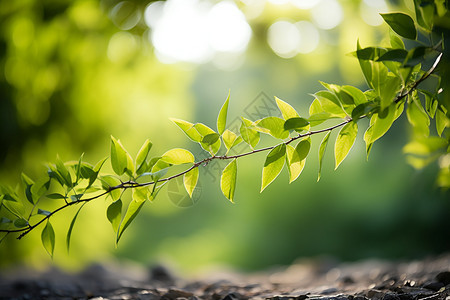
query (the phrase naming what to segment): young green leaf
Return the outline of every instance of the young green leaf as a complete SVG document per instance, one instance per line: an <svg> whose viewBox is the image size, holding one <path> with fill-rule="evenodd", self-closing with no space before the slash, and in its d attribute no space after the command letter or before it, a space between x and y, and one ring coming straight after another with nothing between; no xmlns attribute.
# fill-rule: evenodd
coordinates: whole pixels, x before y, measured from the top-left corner
<svg viewBox="0 0 450 300"><path fill-rule="evenodd" d="M202 135L196 130L195 125L189 122L182 120L173 118L169 119L174 122L188 137L190 139L195 142L200 142L202 138Z"/></svg>
<svg viewBox="0 0 450 300"><path fill-rule="evenodd" d="M59 199L67 199L67 197L59 193L53 193L46 195L47 198L56 200Z"/></svg>
<svg viewBox="0 0 450 300"><path fill-rule="evenodd" d="M291 118L294 118L299 117L299 116L295 109L290 105L284 101L276 97L275 96L276 103L284 119L287 120Z"/></svg>
<svg viewBox="0 0 450 300"><path fill-rule="evenodd" d="M210 146L216 143L220 137L220 135L216 133L212 133L210 134L206 134L208 135L204 136L201 142L203 143L201 144L205 144L209 146Z"/></svg>
<svg viewBox="0 0 450 300"><path fill-rule="evenodd" d="M265 161L262 174L262 184L260 192L261 192L271 183L276 179L282 170L284 166L285 162L286 148L286 144L282 143L273 148L268 154Z"/></svg>
<svg viewBox="0 0 450 300"><path fill-rule="evenodd" d="M219 150L221 146L221 141L218 137L217 140L212 144L204 143L202 139L209 135L211 136L205 141L210 142L211 142L210 138L213 138L215 137L210 135L212 134L217 134L216 132L204 124L200 123L198 123L194 125L195 128L201 136L200 143L200 144L204 150L208 151L210 154L215 155Z"/></svg>
<svg viewBox="0 0 450 300"><path fill-rule="evenodd" d="M70 188L71 187L73 186L71 176L63 161L57 155L56 164L56 169L57 171L61 176L65 185Z"/></svg>
<svg viewBox="0 0 450 300"><path fill-rule="evenodd" d="M347 115L341 104L339 100L335 94L329 91L320 91L316 93L315 92L314 96L319 102L321 107L323 111L330 114L330 116L336 117L345 118Z"/></svg>
<svg viewBox="0 0 450 300"><path fill-rule="evenodd" d="M139 151L136 158L136 172L138 176L146 171L145 169L146 163L145 163L151 148L152 147L152 143L147 139Z"/></svg>
<svg viewBox="0 0 450 300"><path fill-rule="evenodd" d="M226 125L227 114L230 96L230 91L225 102L220 110L217 121L217 127L219 135L222 135L223 131L224 132Z"/></svg>
<svg viewBox="0 0 450 300"><path fill-rule="evenodd" d="M44 228L41 234L41 240L44 247L48 254L53 258L53 254L55 245L55 234L52 226L50 222L50 221L47 220L46 226Z"/></svg>
<svg viewBox="0 0 450 300"><path fill-rule="evenodd" d="M395 97L401 88L401 79L398 77L391 74L387 74L387 75L388 76L384 77L384 80L380 80L380 83L377 90L381 100L381 104L380 109L382 111L386 108L393 103Z"/></svg>
<svg viewBox="0 0 450 300"><path fill-rule="evenodd" d="M111 137L111 164L113 169L116 174L120 176L120 175L124 174L127 169L128 161L127 157L127 153L125 149L120 142L121 141L116 140L112 135Z"/></svg>
<svg viewBox="0 0 450 300"><path fill-rule="evenodd" d="M285 121L283 119L276 117L270 116L272 117L267 117L262 119L255 122L255 126L254 129L260 132L268 134L278 139L284 139L289 137L289 131L288 131L284 129L284 125Z"/></svg>
<svg viewBox="0 0 450 300"><path fill-rule="evenodd" d="M109 191L109 194L113 200L114 201L118 200L120 198L121 194L121 189L119 189L109 190L112 188L120 185L121 181L117 178L111 175L104 175L106 176L101 176L100 179L102 186L103 190L108 191Z"/></svg>
<svg viewBox="0 0 450 300"><path fill-rule="evenodd" d="M222 137L224 143L228 153L229 150L243 141L242 137L240 136L238 136L233 132L227 129L223 132Z"/></svg>
<svg viewBox="0 0 450 300"><path fill-rule="evenodd" d="M417 21L420 26L428 31L432 31L433 25L435 6L440 1L434 1L419 0L414 1L414 2L416 17ZM441 2L444 3L444 1Z"/></svg>
<svg viewBox="0 0 450 300"><path fill-rule="evenodd" d="M198 168L193 168L193 169L183 175L183 178L184 186L186 190L190 197L191 198L198 181L199 176L199 172Z"/></svg>
<svg viewBox="0 0 450 300"><path fill-rule="evenodd" d="M288 130L286 131L293 130L297 130L299 131L307 129L308 125L309 125L309 121L303 118L299 117L292 117L294 118L287 119L284 124L284 130Z"/></svg>
<svg viewBox="0 0 450 300"><path fill-rule="evenodd" d="M317 181L319 181L321 177L321 171L322 167L323 159L328 142L331 131L328 131L328 132L323 139L319 147L319 166L318 177Z"/></svg>
<svg viewBox="0 0 450 300"><path fill-rule="evenodd" d="M13 223L16 228L23 228L28 226L29 224L29 223L26 219L22 218L19 218L15 220L14 223Z"/></svg>
<svg viewBox="0 0 450 300"><path fill-rule="evenodd" d="M32 191L31 191L34 184L34 181L25 174L23 173L21 174L22 182L24 183L25 187L25 195L28 201L33 205L35 204L35 200L34 202Z"/></svg>
<svg viewBox="0 0 450 300"><path fill-rule="evenodd" d="M310 146L310 137L304 139L299 142L295 148L293 146L289 145L286 146L286 162L288 166L289 178L289 183L291 183L299 177L304 168L307 156L309 152Z"/></svg>
<svg viewBox="0 0 450 300"><path fill-rule="evenodd" d="M410 124L414 127L414 131L419 135L427 137L429 136L429 129L430 121L428 116L421 104L416 92L410 97L411 101L408 105L406 112L407 117Z"/></svg>
<svg viewBox="0 0 450 300"><path fill-rule="evenodd" d="M404 107L404 103L398 104L393 103L387 108L388 112L386 116L383 118L380 117L379 114L374 114L371 119L369 128L365 131L364 140L366 144L367 149L369 149L369 145L373 144L377 140L383 136L389 129L392 125L395 120L400 116L403 111Z"/></svg>
<svg viewBox="0 0 450 300"><path fill-rule="evenodd" d="M253 149L254 149L259 142L260 138L260 133L252 128L253 128L253 122L243 117L242 118L242 122L240 128L240 132L243 140Z"/></svg>
<svg viewBox="0 0 450 300"><path fill-rule="evenodd" d="M403 13L388 13L386 14L381 14L384 20L392 29L394 31L401 36L408 39L415 40L417 36L417 31L413 19L409 16Z"/></svg>
<svg viewBox="0 0 450 300"><path fill-rule="evenodd" d="M405 49L405 46L402 40L395 34L393 30L389 30L390 40L391 47L394 49Z"/></svg>
<svg viewBox="0 0 450 300"><path fill-rule="evenodd" d="M114 231L116 234L119 227L122 215L122 203L121 199L118 199L110 204L108 207L107 212L107 218L111 224Z"/></svg>
<svg viewBox="0 0 450 300"><path fill-rule="evenodd" d="M169 150L162 155L161 160L165 162L170 164L177 165L187 163L194 163L195 159L192 153L185 149L177 148Z"/></svg>
<svg viewBox="0 0 450 300"><path fill-rule="evenodd" d="M443 133L444 129L450 127L450 120L446 115L441 109L437 109L436 114L436 129L439 136L442 136L442 131Z"/></svg>
<svg viewBox="0 0 450 300"><path fill-rule="evenodd" d="M364 93L359 89L355 87L347 85L345 85L341 87L341 92L344 92L350 96L353 100L353 102L356 106L367 102L367 99Z"/></svg>
<svg viewBox="0 0 450 300"><path fill-rule="evenodd" d="M87 202L84 202L77 211L72 220L69 227L66 237L66 247L68 252L69 252L71 239L72 232L77 218L81 210Z"/></svg>
<svg viewBox="0 0 450 300"><path fill-rule="evenodd" d="M137 202L143 202L148 199L150 199L151 192L148 186L143 186L145 187L137 187L133 189L132 194L132 199Z"/></svg>
<svg viewBox="0 0 450 300"><path fill-rule="evenodd" d="M234 202L234 196L236 183L237 171L237 160L233 159L224 169L222 173L220 185L222 192L226 198L232 202Z"/></svg>
<svg viewBox="0 0 450 300"><path fill-rule="evenodd" d="M126 213L118 228L117 233L116 240L116 244L118 243L123 233L126 229L128 227L138 214L142 207L146 202L147 201L143 201L139 202L134 200L132 200L129 205L127 209Z"/></svg>
<svg viewBox="0 0 450 300"><path fill-rule="evenodd" d="M341 129L336 140L335 147L335 160L336 162L335 167L336 170L340 164L345 158L348 154L352 147L356 139L358 128L356 122L349 122Z"/></svg>

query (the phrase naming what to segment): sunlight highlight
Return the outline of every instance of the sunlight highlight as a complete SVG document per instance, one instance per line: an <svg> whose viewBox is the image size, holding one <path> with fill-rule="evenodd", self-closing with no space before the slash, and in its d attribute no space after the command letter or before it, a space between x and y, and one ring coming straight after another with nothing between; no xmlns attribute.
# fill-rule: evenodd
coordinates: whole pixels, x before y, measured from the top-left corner
<svg viewBox="0 0 450 300"><path fill-rule="evenodd" d="M241 54L245 52L251 37L251 29L243 14L233 2L224 1L213 5L209 2L197 0L169 0L165 2L160 1L150 4L145 11L145 22L150 28L150 38L154 46L157 57L164 63L187 62L200 64L211 61L219 52Z"/></svg>

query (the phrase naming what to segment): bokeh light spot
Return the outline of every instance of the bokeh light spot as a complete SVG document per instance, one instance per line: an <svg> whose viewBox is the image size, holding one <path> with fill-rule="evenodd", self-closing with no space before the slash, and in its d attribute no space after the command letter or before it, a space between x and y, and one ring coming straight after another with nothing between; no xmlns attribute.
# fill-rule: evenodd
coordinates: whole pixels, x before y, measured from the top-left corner
<svg viewBox="0 0 450 300"><path fill-rule="evenodd" d="M298 52L299 46L300 48L301 38L300 33L298 27L294 24L288 21L277 21L270 26L268 30L268 35L267 40L270 46L275 53L279 56L283 58L290 58L295 56Z"/></svg>
<svg viewBox="0 0 450 300"><path fill-rule="evenodd" d="M318 47L320 39L319 31L317 29L313 24L307 21L300 21L295 24L297 27L300 34L301 39L298 51L299 52L304 54L309 53L313 51Z"/></svg>
<svg viewBox="0 0 450 300"><path fill-rule="evenodd" d="M133 28L137 25L140 20L140 13L137 7L133 2L127 1L122 1L112 8L110 15L112 20L116 26L122 30L129 30Z"/></svg>
<svg viewBox="0 0 450 300"><path fill-rule="evenodd" d="M148 6L145 12L145 22L151 28L150 37L158 59L165 63L183 62L204 63L212 60L219 52L236 53L242 53L246 50L252 34L251 29L243 14L233 2L223 1L213 6L207 2L195 0L169 0L165 3L157 2Z"/></svg>
<svg viewBox="0 0 450 300"><path fill-rule="evenodd" d="M327 29L332 29L338 26L342 21L344 16L342 7L337 0L322 0L318 5L314 6L311 10L312 18L313 20L319 28L329 30Z"/></svg>
<svg viewBox="0 0 450 300"><path fill-rule="evenodd" d="M303 9L310 9L317 5L321 0L291 0L291 3L298 8Z"/></svg>
<svg viewBox="0 0 450 300"><path fill-rule="evenodd" d="M214 50L228 52L242 52L246 49L251 36L251 30L243 14L233 2L220 2L213 7L209 12L208 16L208 20L210 32L209 39L210 44Z"/></svg>
<svg viewBox="0 0 450 300"><path fill-rule="evenodd" d="M364 0L360 5L360 14L365 23L372 26L377 26L382 25L384 21L380 15L380 13L385 12L388 10L387 3L383 0Z"/></svg>

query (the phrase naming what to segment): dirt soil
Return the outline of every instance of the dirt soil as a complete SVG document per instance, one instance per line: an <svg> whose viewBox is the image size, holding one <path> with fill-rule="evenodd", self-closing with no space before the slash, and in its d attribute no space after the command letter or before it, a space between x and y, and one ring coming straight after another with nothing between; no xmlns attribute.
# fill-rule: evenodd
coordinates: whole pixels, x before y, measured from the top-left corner
<svg viewBox="0 0 450 300"><path fill-rule="evenodd" d="M45 272L33 272L26 270L0 271L0 299L142 299L157 300L186 299L193 300L202 299L225 300L252 299L286 300L290 299L311 300L450 300L450 254L416 261L402 262L392 262L372 259L354 263L338 263L330 259L312 259L299 261L289 266L259 273L247 274L229 271L215 271L197 278L178 278L165 267L157 266L146 270L141 268L119 265L94 265L77 274L68 274L53 268Z"/></svg>

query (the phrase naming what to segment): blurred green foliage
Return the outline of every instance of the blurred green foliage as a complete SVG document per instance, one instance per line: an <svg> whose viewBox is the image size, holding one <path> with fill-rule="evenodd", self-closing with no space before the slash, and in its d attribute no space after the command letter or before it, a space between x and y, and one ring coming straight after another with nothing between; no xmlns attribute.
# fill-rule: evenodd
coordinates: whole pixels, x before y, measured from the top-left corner
<svg viewBox="0 0 450 300"><path fill-rule="evenodd" d="M147 137L154 143L153 152L160 153L188 141L168 119L173 117L204 122L212 127L219 108L231 88L229 120L251 109L260 96L275 95L290 102L301 114L305 114L313 98L307 95L320 89L319 80L341 84L365 84L357 60L345 54L355 50L357 37L365 47L379 41L387 31L387 26L370 27L354 11L359 9L361 1L341 1L346 18L334 29L321 31L321 42L314 52L285 59L276 56L266 42L266 29L279 18L298 21L309 17L307 12L267 3L261 14L249 20L254 35L241 65L233 70L220 70L211 63L196 66L191 64L163 64L156 59L154 48L148 41L148 29L140 16L149 1L128 1L129 12L112 14L120 1L77 0L73 1L49 1L25 0L0 2L0 143L0 182L15 183L23 169L30 177L45 169L43 164L59 155L66 160L76 160L83 151L87 161L94 163L108 153L110 134L121 139L133 156ZM256 269L275 264L289 264L298 257L327 254L350 260L371 256L411 258L449 250L450 232L447 223L450 206L447 193L438 190L434 185L437 166L432 165L419 172L406 165L401 149L409 140L404 134L407 121L406 117L373 148L370 160L366 163L362 137L358 136L354 150L338 170L333 172L332 150L326 153L321 182L316 183L317 160L309 159L299 180L288 186L287 174L259 195L263 156L241 160L234 206L222 198L218 183L220 176L213 164L200 173L202 191L198 202L188 208L176 207L166 193L152 205L145 208L124 236L118 249L114 250L113 233L104 212L107 204L103 201L93 202L80 214L72 240L71 254L67 256L63 242L65 230L56 230L57 240L54 263L69 268L78 268L89 262L117 257L149 264L158 261L174 263L186 271L193 271L212 264L227 264L246 269ZM19 242L10 238L0 248L0 266L23 264L39 267L45 266L50 262L40 244L40 235L32 234ZM54 228L68 226L65 216L56 216L52 221ZM410 4L390 3L392 9L412 10ZM313 145L318 145L321 137L313 138ZM194 154L199 154L201 149L191 148ZM245 11L244 0L237 4Z"/></svg>

